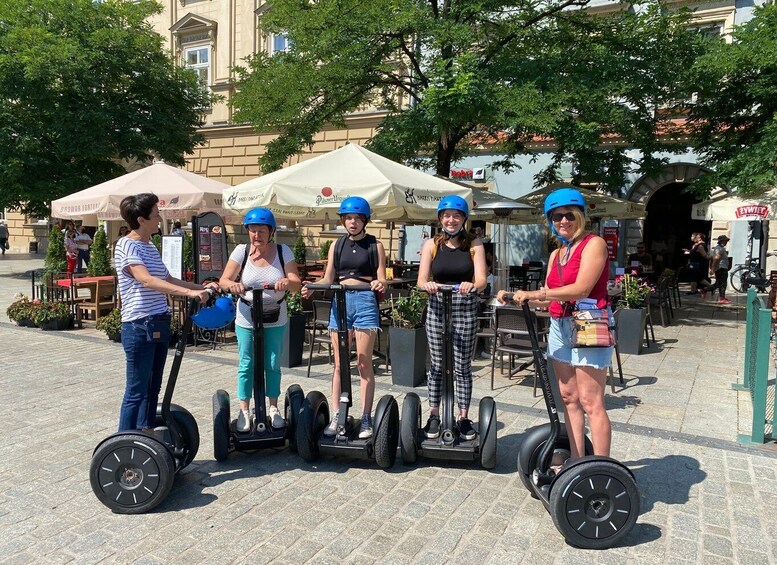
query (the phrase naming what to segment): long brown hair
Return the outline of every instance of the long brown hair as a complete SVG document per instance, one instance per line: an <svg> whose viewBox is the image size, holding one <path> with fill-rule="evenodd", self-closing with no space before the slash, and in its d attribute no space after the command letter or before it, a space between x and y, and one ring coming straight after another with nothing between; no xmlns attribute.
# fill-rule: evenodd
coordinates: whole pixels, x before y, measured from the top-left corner
<svg viewBox="0 0 777 565"><path fill-rule="evenodd" d="M475 240L475 236L462 228L462 229L456 237L460 237L462 240L460 247L463 251L469 251L473 241ZM444 230L442 230L434 236L434 239L433 239L435 247L440 248L444 243L446 234Z"/></svg>

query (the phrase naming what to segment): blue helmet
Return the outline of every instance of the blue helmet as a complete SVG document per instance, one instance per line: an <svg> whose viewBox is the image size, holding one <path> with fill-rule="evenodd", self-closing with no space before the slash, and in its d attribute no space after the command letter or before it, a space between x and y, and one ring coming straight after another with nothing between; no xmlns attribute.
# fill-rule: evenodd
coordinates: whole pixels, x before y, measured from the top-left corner
<svg viewBox="0 0 777 565"><path fill-rule="evenodd" d="M550 218L550 214L554 209L566 206L579 206L584 216L586 211L586 202L581 192L574 188L564 188L560 188L554 191L547 196L544 203L544 212L549 224L551 232L564 244L571 245L571 242L559 234Z"/></svg>
<svg viewBox="0 0 777 565"><path fill-rule="evenodd" d="M450 195L442 198L439 203L437 209L437 214L438 218L443 211L448 210L455 210L461 212L465 217L465 219L468 218L469 207L465 199L456 195Z"/></svg>
<svg viewBox="0 0 777 565"><path fill-rule="evenodd" d="M553 209L565 206L575 206L580 207L584 215L586 211L586 202L581 192L574 188L559 188L548 195L545 200L544 205L544 212L547 218Z"/></svg>
<svg viewBox="0 0 777 565"><path fill-rule="evenodd" d="M276 228L276 222L273 214L268 208L255 208L248 211L244 217L243 224L246 228L250 225L268 225L274 232Z"/></svg>
<svg viewBox="0 0 777 565"><path fill-rule="evenodd" d="M350 196L343 200L340 205L338 211L338 215L355 214L359 214L365 216L369 221L371 214L370 206L366 199L359 196Z"/></svg>
<svg viewBox="0 0 777 565"><path fill-rule="evenodd" d="M231 298L223 296L217 298L213 306L201 308L192 318L193 322L199 327L205 330L216 330L226 326L236 319L236 310L234 302Z"/></svg>

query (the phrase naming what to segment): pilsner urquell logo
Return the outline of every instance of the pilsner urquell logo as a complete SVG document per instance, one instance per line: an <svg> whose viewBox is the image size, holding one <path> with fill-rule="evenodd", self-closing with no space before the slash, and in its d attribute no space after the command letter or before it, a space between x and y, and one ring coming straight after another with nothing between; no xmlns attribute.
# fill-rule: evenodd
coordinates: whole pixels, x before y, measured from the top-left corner
<svg viewBox="0 0 777 565"><path fill-rule="evenodd" d="M743 206L737 207L735 213L737 218L748 217L757 217L764 218L768 217L769 213L769 207L765 205L747 205Z"/></svg>
<svg viewBox="0 0 777 565"><path fill-rule="evenodd" d="M340 202L343 200L343 196L333 195L333 191L331 187L326 186L321 189L320 194L316 196L316 206L320 206L326 204L334 202Z"/></svg>

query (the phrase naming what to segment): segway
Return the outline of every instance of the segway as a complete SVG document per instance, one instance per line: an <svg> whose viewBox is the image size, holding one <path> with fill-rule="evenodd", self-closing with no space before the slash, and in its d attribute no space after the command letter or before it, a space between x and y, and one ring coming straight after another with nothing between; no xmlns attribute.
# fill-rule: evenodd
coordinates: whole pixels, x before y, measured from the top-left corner
<svg viewBox="0 0 777 565"><path fill-rule="evenodd" d="M523 307L530 339L550 422L528 430L519 449L518 468L521 480L533 496L540 499L550 514L558 530L571 545L586 549L604 549L616 545L629 533L635 524L640 510L639 492L632 472L623 464L613 458L591 455L593 449L587 436L585 446L586 455L573 461L563 464L556 474L551 468L552 463L561 463L568 457L570 445L565 428L561 424L553 396L545 358L540 347L533 312L525 301ZM509 301L513 295L509 293L504 297Z"/></svg>
<svg viewBox="0 0 777 565"><path fill-rule="evenodd" d="M497 442L497 423L496 404L492 397L483 397L479 404L478 434L471 440L462 439L457 428L454 413L453 343L452 328L452 293L458 290L458 285L438 285L443 305L443 347L442 366L443 380L442 401L440 409L440 435L435 439L426 438L421 427L421 402L419 396L413 392L408 393L403 401L400 434L401 455L404 464L414 464L419 456L435 459L479 462L483 468L492 469L496 466Z"/></svg>
<svg viewBox="0 0 777 565"><path fill-rule="evenodd" d="M373 437L365 439L359 439L360 420L348 414L352 404L351 374L345 299L347 290L362 291L371 289L370 285L306 284L307 288L313 290L333 290L335 294L338 324L337 341L340 363L340 375L341 391L336 434L330 438L322 433L331 420L326 396L319 391L311 391L304 400L297 425L297 449L305 462L314 462L322 455L342 456L358 458L374 459L381 468L388 469L395 463L398 440L399 417L397 401L390 394L381 397L375 409L373 421Z"/></svg>
<svg viewBox="0 0 777 565"><path fill-rule="evenodd" d="M217 390L213 397L213 420L214 456L217 461L225 461L231 451L247 451L286 446L287 439L292 452L296 450L295 441L295 431L297 424L297 418L304 396L301 386L294 384L288 388L285 395L284 410L284 417L286 424L283 428L273 428L268 418L265 402L266 390L264 363L264 342L262 292L272 288L271 284L252 289L243 299L250 301L253 329L253 389L255 413L253 424L249 431L244 432L237 429L237 419L230 419L230 396L225 390Z"/></svg>
<svg viewBox="0 0 777 565"><path fill-rule="evenodd" d="M198 452L200 437L196 421L186 409L171 403L187 341L187 337L192 330L192 317L198 302L191 299L184 323L182 337L178 341L173 362L162 402L157 408L157 426L154 430L144 431L138 430L118 432L106 438L96 446L92 457L89 474L92 490L100 501L114 512L124 514L138 514L150 511L166 498L172 487L175 475L191 463Z"/></svg>

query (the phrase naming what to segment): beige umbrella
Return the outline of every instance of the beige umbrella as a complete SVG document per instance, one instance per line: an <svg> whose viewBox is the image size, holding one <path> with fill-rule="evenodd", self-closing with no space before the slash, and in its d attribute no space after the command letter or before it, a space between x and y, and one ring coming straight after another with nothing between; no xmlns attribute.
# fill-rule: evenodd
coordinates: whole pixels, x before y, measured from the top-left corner
<svg viewBox="0 0 777 565"><path fill-rule="evenodd" d="M222 212L222 193L229 185L162 163L156 163L51 202L52 217L58 218L77 219L95 216L102 220L120 219L119 205L126 196L148 192L152 192L160 198L159 207L163 217L170 216L169 212L175 212L182 216L187 212L207 210Z"/></svg>
<svg viewBox="0 0 777 565"><path fill-rule="evenodd" d="M609 195L591 190L581 188L565 183L555 183L534 191L519 198L518 201L536 206L539 210L543 210L544 200L550 193L559 188L564 187L576 188L581 192L586 200L587 207L586 216L597 218L626 219L643 219L646 215L645 206L639 203L625 200ZM545 219L541 217L542 222Z"/></svg>
<svg viewBox="0 0 777 565"><path fill-rule="evenodd" d="M245 182L224 190L224 200L228 209L242 211L255 207L267 207L280 219L338 221L337 211L341 202L349 196L361 196L370 203L374 220L410 222L436 219L437 203L446 195L460 195L472 206L471 189L408 167L371 152L355 144L349 144L339 149Z"/></svg>
<svg viewBox="0 0 777 565"><path fill-rule="evenodd" d="M777 219L777 188L773 188L758 196L745 197L729 194L698 203L692 206L692 218L696 220L712 220L723 221L746 220L756 221Z"/></svg>

